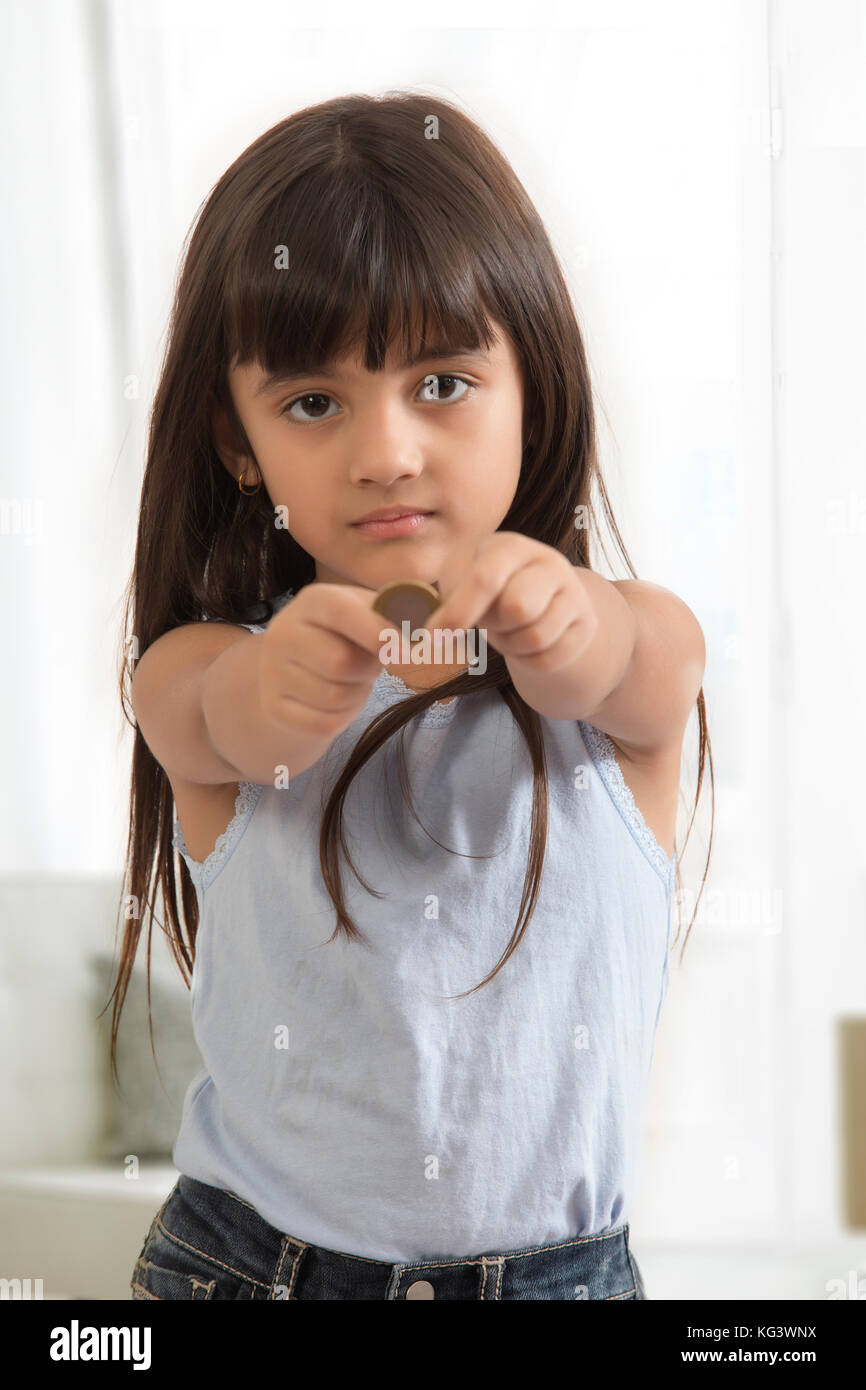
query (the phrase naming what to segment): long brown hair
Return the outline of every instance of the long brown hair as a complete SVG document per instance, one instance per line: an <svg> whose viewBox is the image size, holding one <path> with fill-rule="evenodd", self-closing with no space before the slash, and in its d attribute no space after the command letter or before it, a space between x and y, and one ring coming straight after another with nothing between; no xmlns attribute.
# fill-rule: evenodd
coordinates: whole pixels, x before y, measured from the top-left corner
<svg viewBox="0 0 866 1390"><path fill-rule="evenodd" d="M210 428L214 407L222 407L245 451L253 455L228 390L227 366L255 361L267 372L309 370L360 344L368 371L381 370L391 342L414 354L430 341L465 347L491 346L491 319L510 335L523 366L525 450L515 497L501 526L559 549L573 564L590 567L590 531L600 539L599 503L632 579L637 577L615 522L598 464L590 375L576 316L560 265L537 212L511 167L486 134L452 103L421 93L398 91L381 96L347 95L301 110L262 134L222 175L197 216L176 288L164 361L152 408L134 563L127 595L124 630L136 658L169 629L197 621L268 621L274 599L315 579L315 561L275 520L264 486L254 497L241 493L215 450ZM150 1019L150 947L156 890L161 889L170 948L189 986L194 958L199 906L187 867L172 846L173 802L169 780L137 729L128 694L131 663L124 659L120 676L120 701L134 733L121 957L112 996L111 1064L116 1077L116 1035L143 918L147 917L147 1000ZM527 871L518 920L507 948L478 990L502 968L524 933L539 893L547 836L548 787L541 718L516 692L503 657L489 648L485 675L461 674L435 689L414 694L376 716L359 739L329 795L319 832L320 871L337 913L336 933L361 936L344 907L338 849L370 893L349 855L341 822L344 798L353 779L389 738L438 699L498 688L526 739L534 770L533 806ZM694 822L709 746L703 690L697 698L700 742Z"/></svg>

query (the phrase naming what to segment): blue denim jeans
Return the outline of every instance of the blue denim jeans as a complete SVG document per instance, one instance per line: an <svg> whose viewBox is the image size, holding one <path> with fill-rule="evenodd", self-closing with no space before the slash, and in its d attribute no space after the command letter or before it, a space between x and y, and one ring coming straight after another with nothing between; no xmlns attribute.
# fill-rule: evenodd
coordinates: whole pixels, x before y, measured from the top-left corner
<svg viewBox="0 0 866 1390"><path fill-rule="evenodd" d="M459 1258L441 1258L394 1264L326 1249L277 1230L239 1196L182 1174L154 1218L132 1274L132 1299L212 1299L363 1300L431 1298L457 1300L588 1299L614 1301L647 1298L639 1270L628 1246L628 1224L604 1232L538 1246Z"/></svg>

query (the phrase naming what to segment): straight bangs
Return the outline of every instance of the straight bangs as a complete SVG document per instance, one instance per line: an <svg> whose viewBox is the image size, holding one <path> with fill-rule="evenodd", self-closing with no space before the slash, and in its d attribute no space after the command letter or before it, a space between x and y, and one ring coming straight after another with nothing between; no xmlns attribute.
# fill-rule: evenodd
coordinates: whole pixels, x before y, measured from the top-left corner
<svg viewBox="0 0 866 1390"><path fill-rule="evenodd" d="M312 170L291 185L229 257L224 311L225 363L240 366L255 362L267 373L312 372L332 365L343 354L354 354L371 373L382 370L391 345L401 366L441 353L490 348L496 335L490 318L510 318L505 308L507 290L479 252L478 228L463 228L453 204L447 217L437 193L426 185L406 189L399 203L370 178L344 167Z"/></svg>

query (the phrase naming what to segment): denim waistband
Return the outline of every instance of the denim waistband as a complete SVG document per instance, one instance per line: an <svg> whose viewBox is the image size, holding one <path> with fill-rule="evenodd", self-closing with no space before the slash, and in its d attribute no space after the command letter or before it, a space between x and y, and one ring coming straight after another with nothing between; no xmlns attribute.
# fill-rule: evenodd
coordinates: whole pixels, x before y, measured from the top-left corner
<svg viewBox="0 0 866 1390"><path fill-rule="evenodd" d="M130 1282L133 1299L202 1298L315 1300L320 1299L582 1299L615 1301L646 1298L639 1269L628 1247L628 1223L602 1232L536 1246L460 1257L439 1257L403 1263L390 1263L320 1247L274 1228L247 1202L233 1193L182 1174L153 1220Z"/></svg>

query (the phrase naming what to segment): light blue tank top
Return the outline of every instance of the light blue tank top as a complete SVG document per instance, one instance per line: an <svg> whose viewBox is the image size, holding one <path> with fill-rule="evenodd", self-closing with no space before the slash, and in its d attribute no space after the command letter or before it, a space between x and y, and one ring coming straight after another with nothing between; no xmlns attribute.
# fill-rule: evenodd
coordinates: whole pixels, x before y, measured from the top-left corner
<svg viewBox="0 0 866 1390"><path fill-rule="evenodd" d="M666 988L675 867L647 825L626 785L607 735L584 722L542 719L549 781L548 841L539 898L521 943L493 980L464 1000L443 999L477 985L498 962L517 921L527 864L533 776L529 750L498 690L435 705L404 728L406 765L417 815L444 850L414 822L398 783L395 737L374 755L349 787L343 822L353 861L378 898L363 889L340 854L346 906L367 943L330 938L337 918L321 876L318 845L322 807L353 745L375 715L411 693L401 680L383 669L364 710L318 762L283 788L241 782L233 819L203 864L190 858L175 814L174 841L190 870L201 912L191 993L193 1031L206 1066L189 1083L172 1158L180 1172L239 1195L277 1229L324 1248L394 1263L511 1250L605 1231L626 1222L641 1174L647 1089L657 1024Z"/></svg>

